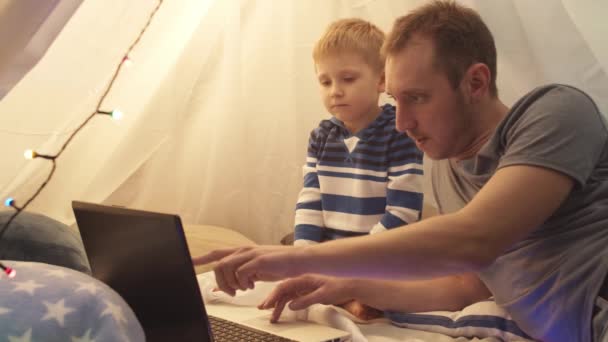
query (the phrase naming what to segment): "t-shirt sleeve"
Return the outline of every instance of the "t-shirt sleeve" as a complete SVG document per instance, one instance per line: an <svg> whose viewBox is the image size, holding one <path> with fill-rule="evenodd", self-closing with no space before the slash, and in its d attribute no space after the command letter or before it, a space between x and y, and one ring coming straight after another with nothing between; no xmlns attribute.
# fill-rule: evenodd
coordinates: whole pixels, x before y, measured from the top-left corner
<svg viewBox="0 0 608 342"><path fill-rule="evenodd" d="M565 174L573 178L579 186L585 184L601 156L607 140L607 134L606 123L594 102L586 95L577 89L565 86L556 86L533 94L516 104L512 109L513 113L504 124L501 137L504 148L504 153L497 168L518 164L539 166L549 168Z"/></svg>

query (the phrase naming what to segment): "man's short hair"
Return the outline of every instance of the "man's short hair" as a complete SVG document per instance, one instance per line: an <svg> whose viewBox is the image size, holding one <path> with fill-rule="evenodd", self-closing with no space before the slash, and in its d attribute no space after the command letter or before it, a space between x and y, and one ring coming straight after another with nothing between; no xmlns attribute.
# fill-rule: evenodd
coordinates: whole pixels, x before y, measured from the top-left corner
<svg viewBox="0 0 608 342"><path fill-rule="evenodd" d="M447 74L448 79L454 88L458 87L467 69L474 63L481 63L486 64L490 71L491 77L489 88L490 93L494 98L498 94L496 83L496 49L492 34L476 11L451 1L433 1L414 10L405 16L398 18L394 23L392 30L388 35L382 49L382 54L387 57L402 51L414 36L432 39L435 47L435 64Z"/></svg>
<svg viewBox="0 0 608 342"><path fill-rule="evenodd" d="M385 36L384 32L374 25L364 20L356 18L338 20L329 25L322 37L316 43L313 50L313 59L316 63L322 57L338 53L354 53L358 54L371 66L379 71L384 71L384 59L381 53L381 49L384 42Z"/></svg>

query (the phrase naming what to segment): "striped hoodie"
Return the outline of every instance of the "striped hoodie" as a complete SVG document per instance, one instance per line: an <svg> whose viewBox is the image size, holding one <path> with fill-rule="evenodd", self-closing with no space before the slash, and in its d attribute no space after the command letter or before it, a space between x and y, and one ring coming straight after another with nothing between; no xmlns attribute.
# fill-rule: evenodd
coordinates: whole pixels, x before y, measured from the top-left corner
<svg viewBox="0 0 608 342"><path fill-rule="evenodd" d="M306 164L303 168L304 184L299 196L296 208L294 244L298 245L314 243L345 237L375 233L401 226L419 220L422 208L423 197L422 190L422 153L406 134L397 132L395 128L395 107L386 103L376 120L355 135L350 134L341 121L333 117L329 120L323 120L310 134Z"/></svg>

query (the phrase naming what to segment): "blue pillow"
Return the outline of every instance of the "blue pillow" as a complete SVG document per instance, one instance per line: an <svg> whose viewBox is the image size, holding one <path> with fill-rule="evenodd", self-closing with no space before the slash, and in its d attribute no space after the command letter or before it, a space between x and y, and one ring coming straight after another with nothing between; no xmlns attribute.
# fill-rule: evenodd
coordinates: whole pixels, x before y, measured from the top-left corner
<svg viewBox="0 0 608 342"><path fill-rule="evenodd" d="M145 342L145 337L142 327L131 308L127 304L116 292L103 283L83 273L57 266L41 263L10 261L1 261L16 270L15 278L8 278L5 274L0 274L0 341L46 341L50 342L77 341L86 341L109 342L120 341Z"/></svg>
<svg viewBox="0 0 608 342"><path fill-rule="evenodd" d="M10 225L0 239L0 259L9 260L41 262L65 267L86 273L91 274L90 268L79 233L60 222L43 215L29 212L21 212ZM0 230L14 213L14 211L0 211Z"/></svg>

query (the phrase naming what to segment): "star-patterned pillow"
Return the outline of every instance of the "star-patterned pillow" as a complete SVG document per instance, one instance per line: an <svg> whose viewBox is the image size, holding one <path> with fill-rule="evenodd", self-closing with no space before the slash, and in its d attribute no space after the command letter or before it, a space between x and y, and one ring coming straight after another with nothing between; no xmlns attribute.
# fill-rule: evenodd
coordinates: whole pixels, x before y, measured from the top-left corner
<svg viewBox="0 0 608 342"><path fill-rule="evenodd" d="M0 341L17 342L44 341L100 342L105 341L145 341L144 332L133 311L116 292L103 283L83 273L58 266L40 263L9 261L3 261L4 264L16 270L15 278L8 278L3 272L0 276Z"/></svg>

